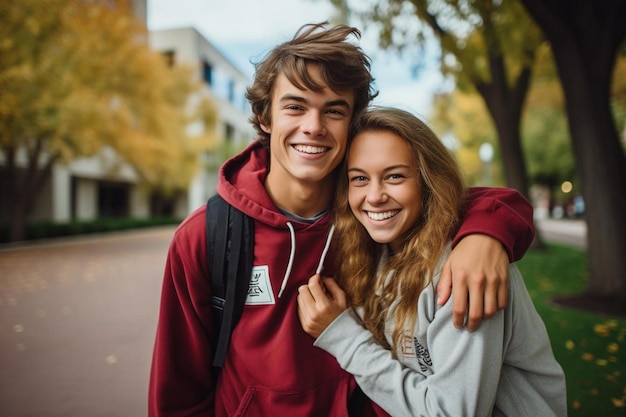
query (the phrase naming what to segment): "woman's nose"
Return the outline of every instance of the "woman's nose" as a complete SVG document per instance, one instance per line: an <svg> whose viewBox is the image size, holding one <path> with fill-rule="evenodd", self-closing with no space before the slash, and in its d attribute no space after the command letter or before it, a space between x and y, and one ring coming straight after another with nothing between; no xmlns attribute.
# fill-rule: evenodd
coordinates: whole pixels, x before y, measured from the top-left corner
<svg viewBox="0 0 626 417"><path fill-rule="evenodd" d="M386 194L384 186L381 184L376 183L372 183L368 189L367 198L368 203L374 205L378 205L386 202L388 198L387 194Z"/></svg>

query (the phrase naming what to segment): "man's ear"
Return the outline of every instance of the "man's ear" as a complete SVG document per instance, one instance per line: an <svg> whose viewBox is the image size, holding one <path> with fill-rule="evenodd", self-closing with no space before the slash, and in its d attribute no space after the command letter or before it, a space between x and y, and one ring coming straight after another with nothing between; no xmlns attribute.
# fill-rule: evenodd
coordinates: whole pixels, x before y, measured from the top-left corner
<svg viewBox="0 0 626 417"><path fill-rule="evenodd" d="M260 126L264 133L271 134L271 127L265 124L262 124L261 122Z"/></svg>

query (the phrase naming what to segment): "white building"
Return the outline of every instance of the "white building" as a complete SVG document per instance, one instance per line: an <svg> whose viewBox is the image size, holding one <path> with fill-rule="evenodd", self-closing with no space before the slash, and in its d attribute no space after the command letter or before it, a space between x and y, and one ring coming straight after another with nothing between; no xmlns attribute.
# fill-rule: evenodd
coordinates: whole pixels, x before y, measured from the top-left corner
<svg viewBox="0 0 626 417"><path fill-rule="evenodd" d="M205 87L203 93L208 95L216 106L218 114L217 136L220 141L226 142L234 148L241 148L254 139L255 132L248 120L251 114L250 106L245 96L245 91L251 80L232 63L194 28L180 28L149 32L149 43L151 48L164 54L172 65L180 64L191 65L195 70L195 77L203 81ZM207 198L214 193L217 177L206 170L202 170L189 187L188 200L188 205L191 210L206 202ZM222 161L212 161L212 155L202 155L202 166L213 165Z"/></svg>
<svg viewBox="0 0 626 417"><path fill-rule="evenodd" d="M93 157L77 159L66 165L60 164L54 166L50 175L27 215L27 220L50 220L56 222L67 222L73 220L89 221L102 217L123 217L146 218L155 215L173 215L181 218L206 201L215 192L216 176L215 169L220 161L214 161L211 155L199 155L202 168L186 191L166 201L153 195L147 190L139 186L139 179L134 170L120 159L113 150L108 149ZM209 95L218 110L216 138L220 141L226 141L237 147L242 147L254 138L254 131L248 120L251 113L245 95L245 90L250 80L193 28L185 28L150 33L149 44L153 49L164 54L174 63L183 63L197 67L195 76L204 81L205 87L203 93ZM0 222L9 218L11 203L7 198L0 197ZM135 0L131 3L135 14L145 22L145 0ZM18 167L22 176L26 175L26 157L18 154ZM0 155L0 174L5 163ZM206 168L213 165L213 173Z"/></svg>

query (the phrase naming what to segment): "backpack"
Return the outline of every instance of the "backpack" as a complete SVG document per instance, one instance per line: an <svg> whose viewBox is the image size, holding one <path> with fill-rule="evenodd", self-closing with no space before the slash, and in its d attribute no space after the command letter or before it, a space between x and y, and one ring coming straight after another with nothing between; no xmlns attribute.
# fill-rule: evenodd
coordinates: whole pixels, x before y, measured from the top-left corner
<svg viewBox="0 0 626 417"><path fill-rule="evenodd" d="M219 369L223 366L230 340L230 336L241 315L244 306L252 271L254 240L254 222L251 218L229 204L217 194L207 200L206 217L207 249L208 264L211 268L211 286L212 292L211 305L216 315L215 325L216 325L217 342L214 346L214 357L213 366Z"/></svg>

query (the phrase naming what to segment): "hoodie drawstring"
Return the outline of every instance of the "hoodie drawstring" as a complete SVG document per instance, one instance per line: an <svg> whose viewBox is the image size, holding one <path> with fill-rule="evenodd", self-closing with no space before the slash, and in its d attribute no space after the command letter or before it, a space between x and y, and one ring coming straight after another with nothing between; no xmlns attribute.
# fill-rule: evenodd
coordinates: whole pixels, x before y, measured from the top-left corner
<svg viewBox="0 0 626 417"><path fill-rule="evenodd" d="M293 263L295 255L295 231L291 222L286 222L290 232L291 247L288 264L278 295L278 298L280 298L285 289L290 276ZM325 258L329 249L334 231L335 227L336 226L332 225L329 231L323 251L315 274L320 274L323 269Z"/></svg>
<svg viewBox="0 0 626 417"><path fill-rule="evenodd" d="M295 254L295 232L293 226L290 221L286 223L290 231L291 244L291 248L289 258L288 266L279 291L278 296L280 298L287 284L291 271Z"/></svg>
<svg viewBox="0 0 626 417"><path fill-rule="evenodd" d="M330 229L329 233L327 237L326 243L322 253L320 261L318 267L316 271L316 274L321 274L322 270L323 270L324 262L326 256L329 249L332 238L335 228L334 224L333 224Z"/></svg>

